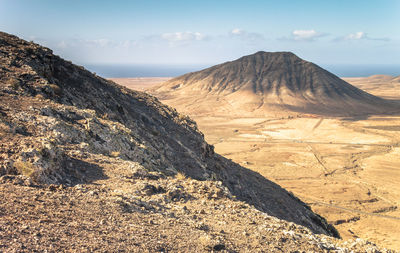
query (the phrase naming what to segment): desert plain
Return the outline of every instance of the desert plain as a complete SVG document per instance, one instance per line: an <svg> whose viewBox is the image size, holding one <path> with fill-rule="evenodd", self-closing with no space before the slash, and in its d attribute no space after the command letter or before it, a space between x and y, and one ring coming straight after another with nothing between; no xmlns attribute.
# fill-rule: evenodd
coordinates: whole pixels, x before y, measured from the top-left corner
<svg viewBox="0 0 400 253"><path fill-rule="evenodd" d="M400 250L400 188L398 183L400 179L400 114L344 118L307 114L254 117L225 115L221 114L205 115L197 112L183 111L196 121L200 129L204 134L207 142L215 146L216 152L238 163L259 173L290 191L311 206L312 210L324 217L337 228L343 239L358 238L367 239L385 247ZM378 75L377 76L354 78L342 78L347 82L370 93L387 99L400 101L400 83L397 77ZM146 90L169 79L167 78L151 78L112 79L113 81L132 89ZM160 100L168 105L168 100Z"/></svg>

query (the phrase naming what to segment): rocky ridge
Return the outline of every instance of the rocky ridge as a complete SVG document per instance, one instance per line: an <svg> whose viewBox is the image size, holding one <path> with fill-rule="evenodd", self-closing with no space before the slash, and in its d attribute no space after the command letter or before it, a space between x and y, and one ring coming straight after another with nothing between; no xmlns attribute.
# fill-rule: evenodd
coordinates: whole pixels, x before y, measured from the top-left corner
<svg viewBox="0 0 400 253"><path fill-rule="evenodd" d="M0 207L0 249L8 252L57 251L69 249L73 251L116 251L153 251L218 250L233 252L237 250L288 250L302 247L306 250L323 251L331 249L379 249L371 243L359 241L349 244L316 233L339 237L335 229L290 193L259 175L216 154L191 119L162 104L155 98L144 93L129 90L101 78L52 54L51 50L0 32L0 176L1 200Z"/></svg>

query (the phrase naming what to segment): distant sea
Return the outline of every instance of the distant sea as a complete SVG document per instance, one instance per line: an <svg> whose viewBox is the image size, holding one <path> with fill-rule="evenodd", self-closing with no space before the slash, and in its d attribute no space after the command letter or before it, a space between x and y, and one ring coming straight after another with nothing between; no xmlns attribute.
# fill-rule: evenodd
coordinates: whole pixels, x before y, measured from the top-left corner
<svg viewBox="0 0 400 253"><path fill-rule="evenodd" d="M377 64L371 65L373 64L357 65L327 65L321 64L320 66L325 69L340 77L367 77L373 75L383 75L400 76L400 65L395 65Z"/></svg>
<svg viewBox="0 0 400 253"><path fill-rule="evenodd" d="M205 65L143 65L135 64L125 65L121 64L107 65L92 65L84 65L84 67L100 76L107 78L116 78L139 77L173 77L182 75L191 72L198 71L211 66Z"/></svg>
<svg viewBox="0 0 400 253"><path fill-rule="evenodd" d="M84 65L87 69L103 77L108 78L115 77L113 78L140 77L175 77L190 72L198 71L211 66L212 65L149 65L129 64L131 65L123 64L105 64L99 65L87 64L89 65ZM340 77L365 77L380 74L396 76L400 75L400 65L327 65L321 64L320 66Z"/></svg>

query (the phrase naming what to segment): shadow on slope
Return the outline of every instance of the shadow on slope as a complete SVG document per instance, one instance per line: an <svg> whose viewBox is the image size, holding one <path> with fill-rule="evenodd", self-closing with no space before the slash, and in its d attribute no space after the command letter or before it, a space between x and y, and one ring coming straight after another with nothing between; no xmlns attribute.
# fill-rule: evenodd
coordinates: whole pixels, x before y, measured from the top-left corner
<svg viewBox="0 0 400 253"><path fill-rule="evenodd" d="M327 223L325 219L311 211L311 208L292 194L281 187L277 184L267 179L258 173L249 169L243 167L221 156L216 154L216 158L223 166L217 164L215 168L217 176L230 191L235 194L237 198L254 206L261 211L282 219L303 225L310 228L318 233L323 233L320 229L321 227L331 235L335 237L340 238L338 231L331 225ZM298 223L299 220L303 222Z"/></svg>
<svg viewBox="0 0 400 253"><path fill-rule="evenodd" d="M81 159L72 158L68 158L67 160L68 164L68 168L66 172L69 176L71 179L69 183L72 186L83 183L95 183L95 181L108 179L108 176L104 175L103 168L99 166L96 164L85 161Z"/></svg>

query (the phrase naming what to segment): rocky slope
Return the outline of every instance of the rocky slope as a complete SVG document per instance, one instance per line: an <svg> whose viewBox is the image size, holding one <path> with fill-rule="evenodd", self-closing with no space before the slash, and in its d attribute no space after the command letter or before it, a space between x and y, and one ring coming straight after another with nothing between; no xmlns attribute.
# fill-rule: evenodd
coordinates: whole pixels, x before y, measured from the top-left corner
<svg viewBox="0 0 400 253"><path fill-rule="evenodd" d="M108 178L96 180L96 184L78 184L73 187L51 185L47 187L35 185L23 176L0 176L0 252L7 252L394 252L378 247L370 242L359 239L352 241L344 241L328 236L315 234L305 227L273 217L229 195L224 186L218 181L200 181L182 177L167 177L159 172L150 172L117 158L110 158L103 156L96 156Z"/></svg>
<svg viewBox="0 0 400 253"><path fill-rule="evenodd" d="M373 244L360 241L347 245L333 238L315 234L324 234L338 237L336 230L307 206L287 191L256 173L240 166L214 153L213 147L207 144L193 121L161 103L155 98L144 93L132 91L105 80L52 54L51 50L0 32L0 176L0 224L0 251L13 252L50 251L147 251L225 250L229 252L251 250L303 250L321 251L346 247L354 249L378 249Z"/></svg>
<svg viewBox="0 0 400 253"><path fill-rule="evenodd" d="M377 97L367 93L353 86L334 75L314 64L303 60L289 52L258 52L252 55L245 56L237 60L217 65L201 71L186 74L171 80L157 87L153 88L150 92L164 100L169 104L175 106L184 112L197 113L208 113L217 110L228 113L241 114L245 112L259 115L282 111L301 113L311 113L338 116L349 116L373 113L400 112L400 105Z"/></svg>

